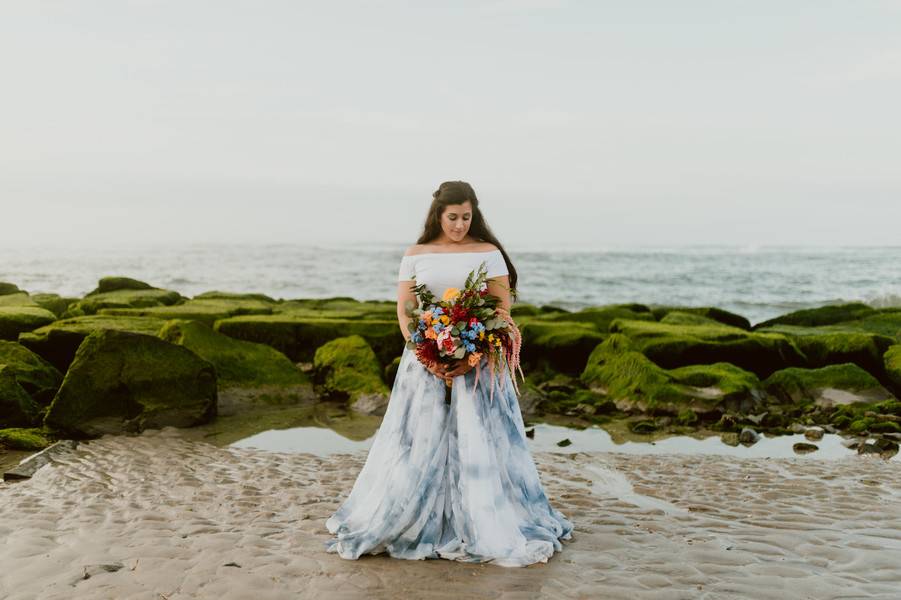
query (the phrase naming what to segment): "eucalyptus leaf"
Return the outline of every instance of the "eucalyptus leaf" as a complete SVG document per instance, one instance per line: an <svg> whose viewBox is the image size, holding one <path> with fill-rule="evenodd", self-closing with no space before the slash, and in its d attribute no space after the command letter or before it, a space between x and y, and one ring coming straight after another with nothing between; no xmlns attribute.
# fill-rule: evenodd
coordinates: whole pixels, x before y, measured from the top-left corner
<svg viewBox="0 0 901 600"><path fill-rule="evenodd" d="M453 355L455 359L462 359L464 356L466 351L464 347L460 345L456 350Z"/></svg>

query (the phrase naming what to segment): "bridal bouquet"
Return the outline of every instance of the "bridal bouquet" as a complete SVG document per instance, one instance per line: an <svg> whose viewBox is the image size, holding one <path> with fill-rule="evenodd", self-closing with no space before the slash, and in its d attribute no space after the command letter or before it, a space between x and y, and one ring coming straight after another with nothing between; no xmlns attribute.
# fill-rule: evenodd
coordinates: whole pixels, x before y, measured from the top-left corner
<svg viewBox="0 0 901 600"><path fill-rule="evenodd" d="M481 376L481 358L486 357L492 383L496 374L509 370L514 387L519 392L516 382L516 369L522 375L519 360L521 344L521 334L507 311L498 307L499 299L495 296L488 294L486 269L484 261L477 270L470 272L463 289L448 288L439 302L423 283L412 288L420 304L415 308L408 301L406 314L412 318L407 327L412 335L406 346L415 351L420 361L425 363L436 362L449 364L457 360L465 360L476 369L476 388ZM492 400L495 386L491 385L491 396Z"/></svg>

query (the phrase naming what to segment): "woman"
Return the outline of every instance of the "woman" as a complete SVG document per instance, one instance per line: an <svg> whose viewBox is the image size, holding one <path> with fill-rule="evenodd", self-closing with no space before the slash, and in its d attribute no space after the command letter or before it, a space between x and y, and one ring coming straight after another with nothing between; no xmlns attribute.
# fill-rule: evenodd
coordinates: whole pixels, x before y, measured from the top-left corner
<svg viewBox="0 0 901 600"><path fill-rule="evenodd" d="M348 497L325 524L337 536L326 542L326 550L347 559L385 552L394 557L408 559L443 558L469 562L490 562L504 566L522 566L545 561L562 547L560 540L571 539L572 523L550 505L528 449L516 393L508 371L496 375L506 381L485 382L487 371L483 368L479 385L474 387L474 369L463 359L446 368L436 364L420 364L416 352L404 347L387 410L362 469ZM508 310L518 277L507 255L483 219L473 187L462 181L443 182L435 193L419 242L408 249L400 264L397 311L401 333L409 340L405 302L417 300L411 289L414 279L440 298L447 287L463 288L468 273L486 262L489 293L501 298L498 306ZM450 406L445 403L445 379L452 382ZM489 402L489 385L497 385Z"/></svg>

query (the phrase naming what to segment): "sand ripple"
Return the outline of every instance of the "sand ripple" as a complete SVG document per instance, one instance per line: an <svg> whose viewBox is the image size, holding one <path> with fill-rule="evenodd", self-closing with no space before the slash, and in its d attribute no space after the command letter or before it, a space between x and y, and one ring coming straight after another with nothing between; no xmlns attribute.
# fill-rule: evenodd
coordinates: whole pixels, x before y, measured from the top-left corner
<svg viewBox="0 0 901 600"><path fill-rule="evenodd" d="M329 535L323 523L350 489L366 453L325 457L213 446L180 438L178 430L166 429L129 437L105 436L58 458L24 482L0 484L0 599L106 598L159 600L166 598L270 599L295 598L623 598L634 599L813 598L899 598L901 587L901 466L870 455L837 461L781 459L757 460L714 456L634 455L612 453L534 454L551 501L575 524L574 537L549 562L520 569L437 560L403 561L380 555L349 562L322 550Z"/></svg>

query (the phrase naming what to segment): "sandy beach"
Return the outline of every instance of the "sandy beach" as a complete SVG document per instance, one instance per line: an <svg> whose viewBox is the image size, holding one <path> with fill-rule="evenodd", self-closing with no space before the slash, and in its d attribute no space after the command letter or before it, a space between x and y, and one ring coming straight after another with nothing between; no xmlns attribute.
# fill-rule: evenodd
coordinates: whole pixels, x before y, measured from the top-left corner
<svg viewBox="0 0 901 600"><path fill-rule="evenodd" d="M323 523L351 487L366 452L325 457L215 446L182 438L179 430L168 428L131 436L104 436L56 458L27 481L0 483L0 597L11 600L40 599L315 598L660 598L897 598L901 589L901 467L871 455L832 461L789 459L747 460L717 456L657 455L638 456L615 453L534 454L551 501L575 523L574 537L550 561L519 569L436 560L404 561L380 555L349 562L321 549L329 535Z"/></svg>

